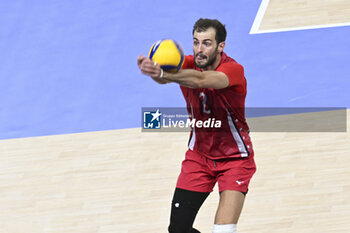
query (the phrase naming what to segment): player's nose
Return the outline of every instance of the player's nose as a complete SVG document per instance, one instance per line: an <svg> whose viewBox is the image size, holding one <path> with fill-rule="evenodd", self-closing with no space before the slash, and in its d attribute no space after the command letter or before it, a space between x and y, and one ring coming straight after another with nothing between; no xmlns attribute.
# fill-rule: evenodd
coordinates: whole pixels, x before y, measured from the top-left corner
<svg viewBox="0 0 350 233"><path fill-rule="evenodd" d="M198 46L198 52L203 52L203 44L201 42Z"/></svg>

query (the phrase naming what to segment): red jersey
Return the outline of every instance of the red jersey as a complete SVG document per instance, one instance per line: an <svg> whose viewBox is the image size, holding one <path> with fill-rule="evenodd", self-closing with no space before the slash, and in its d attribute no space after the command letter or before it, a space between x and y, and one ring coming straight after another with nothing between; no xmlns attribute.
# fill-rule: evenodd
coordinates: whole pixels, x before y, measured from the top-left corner
<svg viewBox="0 0 350 233"><path fill-rule="evenodd" d="M206 128L194 126L191 132L188 146L190 150L196 151L211 159L247 157L253 153L252 144L249 135L249 128L246 122L245 115L246 80L244 76L244 71L242 66L223 52L221 60L216 70L225 73L229 80L229 87L221 89L201 88L196 89L180 86L187 104L187 109L192 119L203 121L213 120L217 121L221 121L221 128ZM182 69L193 69L201 71L195 64L193 55L188 55L185 59Z"/></svg>

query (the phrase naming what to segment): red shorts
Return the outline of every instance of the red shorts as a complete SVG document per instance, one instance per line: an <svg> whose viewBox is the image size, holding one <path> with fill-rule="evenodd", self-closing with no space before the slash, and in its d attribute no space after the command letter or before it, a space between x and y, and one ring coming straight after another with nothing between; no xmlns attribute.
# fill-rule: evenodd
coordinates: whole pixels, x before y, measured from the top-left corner
<svg viewBox="0 0 350 233"><path fill-rule="evenodd" d="M243 192L247 192L249 183L256 170L253 154L252 154L245 158L232 158L216 160L212 160L192 150L187 150L185 159L182 164L182 168L177 183L176 187L187 190L201 192L212 192L216 182L218 182L219 192L226 190L233 190Z"/></svg>

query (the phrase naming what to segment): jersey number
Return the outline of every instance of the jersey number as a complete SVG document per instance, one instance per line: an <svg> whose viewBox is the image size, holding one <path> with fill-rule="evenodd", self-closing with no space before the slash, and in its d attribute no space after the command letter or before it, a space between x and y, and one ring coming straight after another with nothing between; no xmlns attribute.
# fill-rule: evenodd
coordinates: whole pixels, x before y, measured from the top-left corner
<svg viewBox="0 0 350 233"><path fill-rule="evenodd" d="M204 92L200 92L199 96L201 103L203 112L207 114L211 114L211 110L208 108L207 101L207 97Z"/></svg>

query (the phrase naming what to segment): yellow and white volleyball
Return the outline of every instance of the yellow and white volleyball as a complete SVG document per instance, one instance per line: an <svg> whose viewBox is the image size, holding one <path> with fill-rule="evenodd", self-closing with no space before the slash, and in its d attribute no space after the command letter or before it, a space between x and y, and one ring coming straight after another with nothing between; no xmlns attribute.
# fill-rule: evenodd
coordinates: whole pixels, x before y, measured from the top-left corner
<svg viewBox="0 0 350 233"><path fill-rule="evenodd" d="M171 39L166 39L158 41L157 42L153 44L149 52L149 58L153 61L159 64L161 68L165 71L172 72L176 72L182 67L184 60L184 53L182 47L175 41Z"/></svg>

